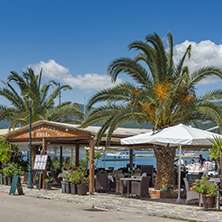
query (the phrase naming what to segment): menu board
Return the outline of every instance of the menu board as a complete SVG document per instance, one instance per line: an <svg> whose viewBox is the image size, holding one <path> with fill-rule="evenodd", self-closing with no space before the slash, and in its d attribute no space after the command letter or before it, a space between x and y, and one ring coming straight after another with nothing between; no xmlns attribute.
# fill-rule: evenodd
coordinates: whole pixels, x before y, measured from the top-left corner
<svg viewBox="0 0 222 222"><path fill-rule="evenodd" d="M34 168L32 169L37 170L45 170L47 165L47 155L36 155L34 164Z"/></svg>

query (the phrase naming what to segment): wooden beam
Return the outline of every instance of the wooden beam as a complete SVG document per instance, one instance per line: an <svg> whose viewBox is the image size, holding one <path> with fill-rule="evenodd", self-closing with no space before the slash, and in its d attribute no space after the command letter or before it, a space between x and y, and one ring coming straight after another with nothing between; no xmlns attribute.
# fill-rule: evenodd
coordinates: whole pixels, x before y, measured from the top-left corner
<svg viewBox="0 0 222 222"><path fill-rule="evenodd" d="M47 142L45 138L42 139L43 153L45 155L47 155ZM43 190L44 188L44 179L46 179L47 173L47 165L46 163L46 168L43 173L42 184Z"/></svg>
<svg viewBox="0 0 222 222"><path fill-rule="evenodd" d="M90 141L90 162L89 177L89 194L92 195L94 194L94 149L95 141L93 137Z"/></svg>
<svg viewBox="0 0 222 222"><path fill-rule="evenodd" d="M80 166L79 165L79 144L76 144L75 153L75 159L76 167Z"/></svg>

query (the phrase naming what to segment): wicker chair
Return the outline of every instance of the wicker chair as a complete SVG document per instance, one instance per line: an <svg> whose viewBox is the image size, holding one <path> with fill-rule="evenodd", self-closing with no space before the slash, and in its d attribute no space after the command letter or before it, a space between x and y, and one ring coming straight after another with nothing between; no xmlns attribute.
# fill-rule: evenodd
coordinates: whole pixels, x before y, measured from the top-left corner
<svg viewBox="0 0 222 222"><path fill-rule="evenodd" d="M139 197L150 197L149 192L149 186L151 178L151 176L143 176L141 180L142 181L132 181L131 186L131 195L135 195Z"/></svg>
<svg viewBox="0 0 222 222"><path fill-rule="evenodd" d="M185 184L186 192L186 199L185 203L187 204L189 201L193 201L196 200L194 201L199 202L199 195L200 197L199 193L198 193L194 191L190 191L190 188L187 178L183 178Z"/></svg>
<svg viewBox="0 0 222 222"><path fill-rule="evenodd" d="M96 192L107 192L108 186L108 173L97 173L96 176L96 184L95 188Z"/></svg>
<svg viewBox="0 0 222 222"><path fill-rule="evenodd" d="M151 176L149 187L154 187L154 170L153 165L143 165L141 166L141 170L140 174L142 175L144 173L148 174L147 175L147 176Z"/></svg>
<svg viewBox="0 0 222 222"><path fill-rule="evenodd" d="M122 174L115 174L114 176L116 183L116 190L115 194L119 194L124 195L127 191L126 181L122 181L119 179L124 178L124 175Z"/></svg>

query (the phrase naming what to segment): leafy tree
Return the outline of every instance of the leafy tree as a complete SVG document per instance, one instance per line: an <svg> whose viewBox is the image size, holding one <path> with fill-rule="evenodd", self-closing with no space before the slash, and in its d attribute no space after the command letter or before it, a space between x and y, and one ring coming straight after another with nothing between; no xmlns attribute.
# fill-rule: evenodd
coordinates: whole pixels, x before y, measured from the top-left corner
<svg viewBox="0 0 222 222"><path fill-rule="evenodd" d="M217 136L213 136L213 139L208 138L209 141L213 144L211 148L208 152L207 154L213 158L215 159L216 163L219 176L220 180L220 183L221 181L222 182L222 179L221 175L222 173L222 142L221 138ZM221 186L222 188L222 183Z"/></svg>
<svg viewBox="0 0 222 222"><path fill-rule="evenodd" d="M80 111L77 103L65 102L59 105L55 106L55 100L59 95L62 90L71 90L71 87L68 85L63 85L55 88L52 93L48 96L51 85L52 84L48 83L42 84L42 69L39 75L35 75L33 70L29 67L27 72L22 72L22 75L20 75L15 72L11 72L7 80L7 87L0 89L0 95L4 97L11 103L11 107L0 106L0 121L6 119L11 121L9 128L14 128L18 126L18 124L25 125L29 124L29 109L27 104L27 100L30 96L34 101L32 112L32 122L40 120L59 121L61 117L62 122L71 122L80 123L83 116L82 112ZM67 118L73 113L79 120L71 120ZM15 87L10 83L14 83L16 85Z"/></svg>
<svg viewBox="0 0 222 222"><path fill-rule="evenodd" d="M7 79L6 83L7 87L3 88L0 88L0 95L7 99L11 103L12 107L8 107L1 105L0 108L0 120L10 120L9 128L16 128L19 124L23 126L29 124L29 110L27 101L30 96L34 101L32 109L32 122L40 120L56 121L67 122L80 123L83 118L83 113L79 109L79 105L76 103L68 102L64 102L58 105L55 105L55 100L59 95L62 90L71 90L71 87L68 85L63 85L56 87L49 95L49 90L51 86L51 82L42 84L42 69L39 75L36 75L32 69L28 68L27 72L22 72L22 75L17 74L16 72L12 72ZM35 153L37 152L38 146L32 146L32 161L34 164ZM77 118L72 120L68 118L71 115L73 115ZM15 86L12 86L14 82Z"/></svg>
<svg viewBox="0 0 222 222"><path fill-rule="evenodd" d="M156 33L146 36L146 41L137 41L133 42L128 46L129 50L133 49L140 51L135 58L119 58L114 60L108 67L108 74L111 76L113 83L122 72L131 77L134 83L125 82L121 83L114 87L105 89L98 92L89 100L88 107L91 108L94 104L104 102L105 104L99 106L91 111L81 126L86 127L102 121L102 126L97 136L96 144L98 145L103 135L108 131L107 138L107 146L109 144L113 131L118 127L128 122L137 121L138 125L145 122L151 122L154 131L181 123L186 124L192 122L197 126L197 120L210 120L216 123L222 130L221 112L221 108L220 104L213 102L222 98L222 90L217 90L208 92L201 96L197 96L195 92L195 85L205 78L214 75L218 76L222 79L222 70L216 67L204 67L190 74L188 67L183 65L186 57L190 58L191 54L191 45L188 46L183 56L177 65L174 64L173 57L173 40L172 35L168 33L168 41L169 49L165 50L162 40ZM154 151L157 163L157 176L155 185L156 189L164 189L165 184L175 184L173 168L174 169L175 148L171 147L155 146Z"/></svg>

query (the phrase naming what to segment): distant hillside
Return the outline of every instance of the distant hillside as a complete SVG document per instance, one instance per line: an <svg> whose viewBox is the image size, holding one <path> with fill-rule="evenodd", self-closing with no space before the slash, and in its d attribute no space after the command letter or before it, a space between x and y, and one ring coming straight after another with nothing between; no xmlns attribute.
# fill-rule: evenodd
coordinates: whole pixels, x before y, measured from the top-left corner
<svg viewBox="0 0 222 222"><path fill-rule="evenodd" d="M216 126L215 124L209 121L198 121L199 128L205 130ZM121 127L128 128L137 128L137 125L136 121L132 122L129 122L121 126ZM5 129L9 127L10 121L6 120L4 121L0 121L0 129ZM151 129L152 127L150 123L146 124L141 124L138 128L140 128ZM84 112L84 106L83 104L79 104L79 107L82 112ZM216 129L210 132L219 133L219 129ZM72 115L68 118L72 119L75 117ZM95 125L97 126L101 126L101 123L99 123ZM89 111L87 109L86 111L86 115L87 115ZM221 103L222 105L222 102Z"/></svg>

